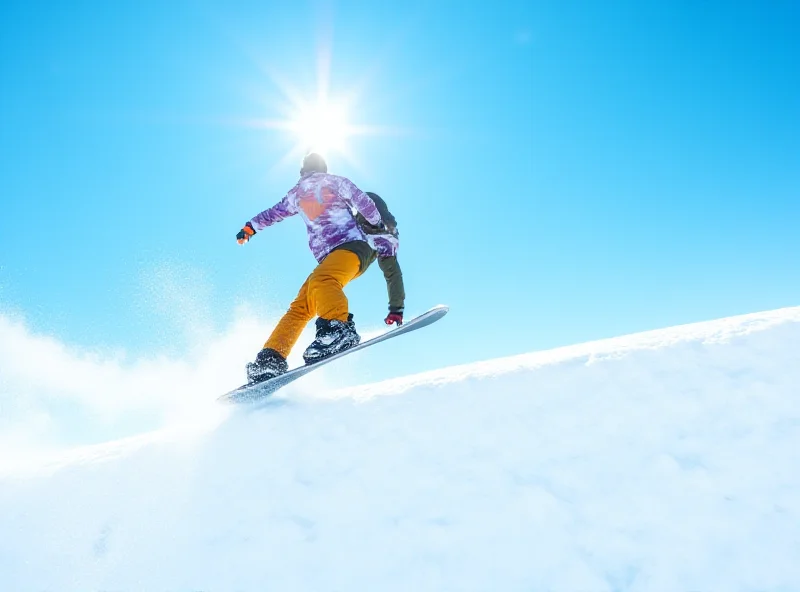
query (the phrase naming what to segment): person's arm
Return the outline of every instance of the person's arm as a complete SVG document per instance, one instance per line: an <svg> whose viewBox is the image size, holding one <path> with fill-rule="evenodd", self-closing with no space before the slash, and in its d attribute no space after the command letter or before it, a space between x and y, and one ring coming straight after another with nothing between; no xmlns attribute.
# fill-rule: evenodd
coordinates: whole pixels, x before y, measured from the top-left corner
<svg viewBox="0 0 800 592"><path fill-rule="evenodd" d="M288 217L298 213L289 200L290 193L274 206L260 213L245 224L236 236L237 240L240 244L246 244L256 232L274 224Z"/></svg>
<svg viewBox="0 0 800 592"><path fill-rule="evenodd" d="M394 322L401 324L404 310L405 293L402 272L396 256L390 256L388 257L379 257L378 263L384 275L386 281L389 300L389 315L386 319L387 324Z"/></svg>
<svg viewBox="0 0 800 592"><path fill-rule="evenodd" d="M378 195L367 191L368 198L369 196L375 204L386 227L390 233L394 233L397 223L395 217L391 214L385 201Z"/></svg>
<svg viewBox="0 0 800 592"><path fill-rule="evenodd" d="M249 222L255 231L259 231L276 223L286 218L297 214L299 212L293 206L289 199L290 194L286 194L277 204L253 217Z"/></svg>
<svg viewBox="0 0 800 592"><path fill-rule="evenodd" d="M342 178L340 189L340 194L345 200L349 201L362 216L371 224L375 226L381 226L383 222L379 211L372 199L364 192L348 179Z"/></svg>

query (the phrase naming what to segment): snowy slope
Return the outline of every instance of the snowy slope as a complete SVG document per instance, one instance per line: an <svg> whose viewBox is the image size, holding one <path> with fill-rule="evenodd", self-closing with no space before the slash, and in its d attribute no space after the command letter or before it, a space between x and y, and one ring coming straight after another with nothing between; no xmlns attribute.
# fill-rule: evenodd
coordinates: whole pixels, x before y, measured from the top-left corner
<svg viewBox="0 0 800 592"><path fill-rule="evenodd" d="M354 389L309 393L299 386L258 409L232 411L211 405L191 429L167 430L106 445L71 450L42 464L4 469L0 476L0 591L170 590L389 590L559 590L568 591L799 590L800 578L800 308L791 308L458 367Z"/></svg>

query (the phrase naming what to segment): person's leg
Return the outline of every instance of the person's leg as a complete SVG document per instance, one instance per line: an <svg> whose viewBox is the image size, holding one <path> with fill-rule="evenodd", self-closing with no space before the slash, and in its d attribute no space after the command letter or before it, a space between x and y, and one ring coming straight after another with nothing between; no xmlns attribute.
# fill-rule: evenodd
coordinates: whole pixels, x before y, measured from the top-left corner
<svg viewBox="0 0 800 592"><path fill-rule="evenodd" d="M277 351L282 357L287 358L308 322L316 315L323 319L348 321L348 301L342 288L360 273L360 262L358 256L347 250L334 250L313 271L301 288L297 296L275 328L263 347Z"/></svg>
<svg viewBox="0 0 800 592"><path fill-rule="evenodd" d="M271 349L279 353L283 358L287 358L309 321L313 318L314 314L309 307L308 298L308 288L311 275L302 286L297 296L279 322L264 345L264 349Z"/></svg>
<svg viewBox="0 0 800 592"><path fill-rule="evenodd" d="M297 296L290 306L289 310L285 313L256 357L255 363L247 363L247 371L248 381L252 383L262 381L283 374L288 370L287 357L308 322L312 318L307 305L307 291L308 279L302 286Z"/></svg>
<svg viewBox="0 0 800 592"><path fill-rule="evenodd" d="M359 344L360 340L348 308L348 301L342 288L360 274L360 259L356 254L345 250L338 250L331 253L309 279L309 306L314 309L319 317L316 322L316 338L305 351L303 356L307 365Z"/></svg>
<svg viewBox="0 0 800 592"><path fill-rule="evenodd" d="M308 280L307 294L308 293L307 305L312 317L315 314L324 320L336 320L345 322L348 320L349 306L347 298L343 290L344 286L360 274L360 260L355 253L343 249L332 251L312 273Z"/></svg>

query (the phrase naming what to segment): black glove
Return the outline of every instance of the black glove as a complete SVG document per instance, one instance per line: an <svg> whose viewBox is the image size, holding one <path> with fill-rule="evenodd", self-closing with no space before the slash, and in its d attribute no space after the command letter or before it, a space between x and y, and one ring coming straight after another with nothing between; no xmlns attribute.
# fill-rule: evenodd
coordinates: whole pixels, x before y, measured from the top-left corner
<svg viewBox="0 0 800 592"><path fill-rule="evenodd" d="M239 244L245 244L256 232L250 222L247 222L245 226L237 233L236 237Z"/></svg>

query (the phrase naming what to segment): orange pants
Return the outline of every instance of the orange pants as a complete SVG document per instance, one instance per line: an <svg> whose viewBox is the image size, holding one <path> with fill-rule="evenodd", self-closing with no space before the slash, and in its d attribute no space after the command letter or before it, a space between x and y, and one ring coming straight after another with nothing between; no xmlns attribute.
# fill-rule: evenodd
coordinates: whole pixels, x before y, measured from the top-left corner
<svg viewBox="0 0 800 592"><path fill-rule="evenodd" d="M263 347L274 349L284 357L288 356L308 322L315 316L330 320L346 321L349 313L348 302L342 288L360 274L360 259L355 253L344 250L335 250L328 255L313 271L302 286L297 296L268 339Z"/></svg>

